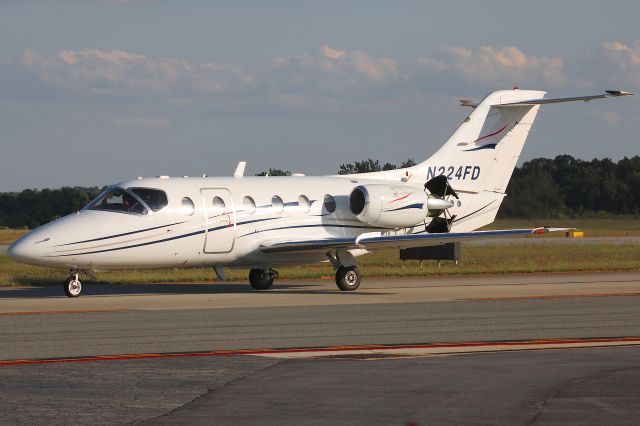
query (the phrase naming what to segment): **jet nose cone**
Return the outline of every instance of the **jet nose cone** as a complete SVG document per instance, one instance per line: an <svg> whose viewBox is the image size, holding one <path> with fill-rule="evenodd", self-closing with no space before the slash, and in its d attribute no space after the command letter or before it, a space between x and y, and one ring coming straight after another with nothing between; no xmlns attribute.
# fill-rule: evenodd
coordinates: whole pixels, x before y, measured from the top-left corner
<svg viewBox="0 0 640 426"><path fill-rule="evenodd" d="M40 256L40 250L36 243L36 239L34 239L32 235L27 235L14 242L7 250L7 255L12 259L19 262L32 263Z"/></svg>
<svg viewBox="0 0 640 426"><path fill-rule="evenodd" d="M27 244L22 240L18 240L9 246L7 250L7 255L12 259L16 261L23 262L30 260L34 256L30 249L29 244Z"/></svg>

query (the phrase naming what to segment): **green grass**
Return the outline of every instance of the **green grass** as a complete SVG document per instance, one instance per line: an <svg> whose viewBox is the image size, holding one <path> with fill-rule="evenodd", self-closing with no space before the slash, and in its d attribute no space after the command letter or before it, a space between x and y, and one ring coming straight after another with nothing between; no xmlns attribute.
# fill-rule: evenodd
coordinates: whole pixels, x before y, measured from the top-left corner
<svg viewBox="0 0 640 426"><path fill-rule="evenodd" d="M23 229L18 230L10 229L0 229L0 245L10 244L19 238L28 231Z"/></svg>
<svg viewBox="0 0 640 426"><path fill-rule="evenodd" d="M622 245L598 245L594 244L572 246L547 244L541 245L477 246L462 246L462 259L457 266L450 262L443 262L440 268L435 261L425 261L422 268L417 261L401 262L395 250L384 251L359 258L360 268L364 277L415 276L482 274L549 272L620 270L640 270L640 244ZM208 282L216 281L212 270L207 268L191 269L148 270L140 271L111 271L98 274L99 282L120 283ZM0 255L0 286L61 284L66 277L66 271L56 270L25 265L14 262L5 255ZM328 264L313 264L296 267L278 268L281 279L292 279L333 278L334 272ZM227 270L230 281L247 281L248 270Z"/></svg>

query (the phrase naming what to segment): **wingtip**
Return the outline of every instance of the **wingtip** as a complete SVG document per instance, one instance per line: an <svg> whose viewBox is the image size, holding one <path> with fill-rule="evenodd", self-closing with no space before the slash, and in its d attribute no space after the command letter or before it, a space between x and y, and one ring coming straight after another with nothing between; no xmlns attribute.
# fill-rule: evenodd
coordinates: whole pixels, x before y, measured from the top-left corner
<svg viewBox="0 0 640 426"><path fill-rule="evenodd" d="M605 90L606 93L612 96L627 96L636 95L633 93L620 90Z"/></svg>

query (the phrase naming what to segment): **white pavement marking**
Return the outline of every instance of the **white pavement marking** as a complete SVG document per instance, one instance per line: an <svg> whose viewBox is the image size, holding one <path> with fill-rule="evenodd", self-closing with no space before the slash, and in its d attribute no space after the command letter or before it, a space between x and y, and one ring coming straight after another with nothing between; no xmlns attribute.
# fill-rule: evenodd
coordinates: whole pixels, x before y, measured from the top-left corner
<svg viewBox="0 0 640 426"><path fill-rule="evenodd" d="M524 342L520 344L503 344L469 345L462 344L458 345L409 348L379 348L368 350L364 349L327 351L283 352L252 355L270 358L289 359L297 359L323 357L346 357L361 356L361 359L367 359L367 355L372 359L379 359L381 355L385 357L393 356L402 357L434 356L490 352L537 350L600 347L623 346L640 346L640 337L632 340L628 339L617 341L589 342L548 342L540 343Z"/></svg>

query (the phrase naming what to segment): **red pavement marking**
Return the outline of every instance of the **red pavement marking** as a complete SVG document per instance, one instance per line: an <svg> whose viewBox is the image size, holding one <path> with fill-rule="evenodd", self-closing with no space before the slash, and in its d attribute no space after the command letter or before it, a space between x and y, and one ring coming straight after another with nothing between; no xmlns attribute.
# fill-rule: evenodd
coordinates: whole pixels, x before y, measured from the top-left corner
<svg viewBox="0 0 640 426"><path fill-rule="evenodd" d="M121 312L128 311L125 309L106 309L102 310L64 310L42 311L28 311L6 312L0 312L0 316L26 315L35 315L58 314L67 314L90 313L106 313Z"/></svg>

